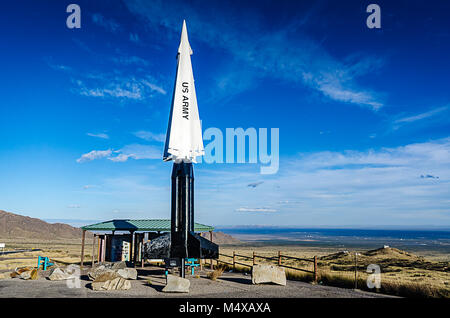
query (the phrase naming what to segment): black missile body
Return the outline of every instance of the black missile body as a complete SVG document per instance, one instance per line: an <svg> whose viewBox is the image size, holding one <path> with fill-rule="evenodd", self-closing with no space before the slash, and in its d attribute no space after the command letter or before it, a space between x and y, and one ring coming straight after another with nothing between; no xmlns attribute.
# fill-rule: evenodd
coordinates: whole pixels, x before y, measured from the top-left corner
<svg viewBox="0 0 450 318"><path fill-rule="evenodd" d="M171 197L172 201L171 210L171 237L170 258L211 258L215 259L218 258L218 245L202 237L194 232L194 180L193 167L192 163L179 162L173 164L172 177L172 190Z"/></svg>

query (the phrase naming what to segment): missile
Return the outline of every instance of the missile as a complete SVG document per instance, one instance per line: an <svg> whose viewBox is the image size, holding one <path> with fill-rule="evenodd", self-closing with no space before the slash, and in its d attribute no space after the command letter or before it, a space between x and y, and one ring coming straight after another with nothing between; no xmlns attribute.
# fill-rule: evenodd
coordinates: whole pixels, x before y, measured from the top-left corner
<svg viewBox="0 0 450 318"><path fill-rule="evenodd" d="M191 60L192 50L189 43L187 31L186 22L183 22L181 38L177 56L177 68L176 77L163 156L163 161L173 161L171 199L171 221L170 258L179 258L181 262L180 276L184 277L184 258L218 258L218 246L194 232L194 184L193 163L197 163L195 158L204 154L201 125L199 115Z"/></svg>

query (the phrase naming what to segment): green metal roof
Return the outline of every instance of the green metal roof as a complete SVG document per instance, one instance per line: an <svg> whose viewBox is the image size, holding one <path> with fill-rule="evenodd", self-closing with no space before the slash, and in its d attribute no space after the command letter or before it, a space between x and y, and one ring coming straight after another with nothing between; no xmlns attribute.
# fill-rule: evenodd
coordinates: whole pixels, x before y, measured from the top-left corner
<svg viewBox="0 0 450 318"><path fill-rule="evenodd" d="M121 219L119 220L112 220L90 225L88 225L81 227L83 230L96 231L154 231L169 232L171 229L171 219L149 219L139 220ZM202 232L213 231L214 227L197 223L195 223L194 230L196 232Z"/></svg>

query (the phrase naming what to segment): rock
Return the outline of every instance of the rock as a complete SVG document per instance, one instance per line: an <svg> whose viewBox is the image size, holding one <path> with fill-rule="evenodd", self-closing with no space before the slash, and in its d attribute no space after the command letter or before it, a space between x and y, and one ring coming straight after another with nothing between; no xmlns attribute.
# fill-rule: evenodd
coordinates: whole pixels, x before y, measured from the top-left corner
<svg viewBox="0 0 450 318"><path fill-rule="evenodd" d="M95 277L94 282L105 282L111 280L113 280L120 277L117 271L111 270L106 270Z"/></svg>
<svg viewBox="0 0 450 318"><path fill-rule="evenodd" d="M124 269L127 268L126 262L124 261L119 261L121 262L116 262L112 263L111 269L116 270L120 269Z"/></svg>
<svg viewBox="0 0 450 318"><path fill-rule="evenodd" d="M131 288L131 282L121 277L117 277L113 279L105 281L96 281L92 282L91 286L93 290L99 291L106 290L127 290Z"/></svg>
<svg viewBox="0 0 450 318"><path fill-rule="evenodd" d="M166 233L156 238L152 239L144 244L144 257L147 259L158 259L169 258L170 254L171 242L171 238L170 233Z"/></svg>
<svg viewBox="0 0 450 318"><path fill-rule="evenodd" d="M92 270L88 273L88 276L90 280L96 280L97 277L107 272L115 271L115 272L121 269L125 269L126 270L128 269L125 261L121 261L123 262L105 262L100 264L96 264ZM137 277L137 273L136 271L136 275Z"/></svg>
<svg viewBox="0 0 450 318"><path fill-rule="evenodd" d="M33 269L30 274L30 278L31 280L35 280L38 279L39 275L38 276L38 271L37 269Z"/></svg>
<svg viewBox="0 0 450 318"><path fill-rule="evenodd" d="M271 283L286 286L286 275L284 269L280 267L272 265L254 265L252 269L252 284Z"/></svg>
<svg viewBox="0 0 450 318"><path fill-rule="evenodd" d="M65 272L65 271L58 267L57 267L53 269L48 277L48 279L54 281L71 279L74 277L72 275Z"/></svg>
<svg viewBox="0 0 450 318"><path fill-rule="evenodd" d="M80 266L75 264L69 264L64 270L65 273L72 275L79 275L81 270L80 271Z"/></svg>
<svg viewBox="0 0 450 318"><path fill-rule="evenodd" d="M33 269L34 268L27 267L23 267L21 268L16 268L14 272L10 273L10 277L13 278L19 277L20 278L25 279L29 279L31 276L31 272Z"/></svg>
<svg viewBox="0 0 450 318"><path fill-rule="evenodd" d="M167 283L165 287L164 287L162 291L164 292L171 293L171 292L178 293L189 293L190 281L187 279L172 275L167 275Z"/></svg>
<svg viewBox="0 0 450 318"><path fill-rule="evenodd" d="M32 270L28 270L30 271L23 271L23 272L19 274L19 278L26 280L31 279L31 276Z"/></svg>
<svg viewBox="0 0 450 318"><path fill-rule="evenodd" d="M125 279L129 279L136 280L137 278L137 270L133 268L122 268L124 269L119 269L117 270L117 274L121 277Z"/></svg>

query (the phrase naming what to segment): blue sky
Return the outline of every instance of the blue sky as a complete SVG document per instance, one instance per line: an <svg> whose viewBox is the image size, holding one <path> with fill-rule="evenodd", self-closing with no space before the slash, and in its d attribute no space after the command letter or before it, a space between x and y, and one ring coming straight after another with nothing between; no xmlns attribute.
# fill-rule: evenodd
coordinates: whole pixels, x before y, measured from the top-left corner
<svg viewBox="0 0 450 318"><path fill-rule="evenodd" d="M441 225L450 226L450 40L449 3L442 1L377 1L381 8L381 29L368 29L366 23L368 1L133 1L18 1L2 3L0 23L2 38L0 88L2 98L0 105L0 209L39 218L97 220L124 218L170 218L170 164L161 161L176 68L176 56L183 18L187 21L199 110L203 128L280 128L280 164L277 174L260 175L260 164L199 164L195 166L196 188L196 221L214 225ZM66 8L72 2L81 6L81 29L68 29Z"/></svg>

